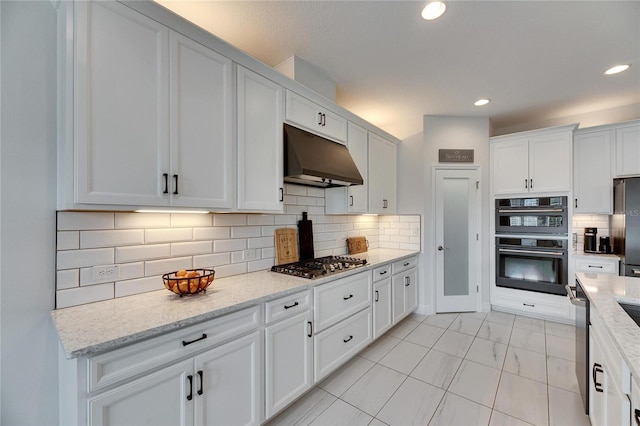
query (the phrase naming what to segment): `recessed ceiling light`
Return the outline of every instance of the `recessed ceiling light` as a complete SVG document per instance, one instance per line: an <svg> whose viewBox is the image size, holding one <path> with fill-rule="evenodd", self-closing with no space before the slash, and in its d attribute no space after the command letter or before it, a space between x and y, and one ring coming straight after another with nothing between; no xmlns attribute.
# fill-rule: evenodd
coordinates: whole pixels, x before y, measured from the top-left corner
<svg viewBox="0 0 640 426"><path fill-rule="evenodd" d="M482 106L486 105L491 101L488 99L480 99L475 102L474 101L474 106Z"/></svg>
<svg viewBox="0 0 640 426"><path fill-rule="evenodd" d="M432 1L427 4L422 11L422 15L423 19L428 20L433 20L439 18L446 10L446 6L444 2L440 1Z"/></svg>
<svg viewBox="0 0 640 426"><path fill-rule="evenodd" d="M611 75L619 73L624 71L628 69L631 66L628 64L623 64L621 65L617 65L607 70L604 74L607 75Z"/></svg>

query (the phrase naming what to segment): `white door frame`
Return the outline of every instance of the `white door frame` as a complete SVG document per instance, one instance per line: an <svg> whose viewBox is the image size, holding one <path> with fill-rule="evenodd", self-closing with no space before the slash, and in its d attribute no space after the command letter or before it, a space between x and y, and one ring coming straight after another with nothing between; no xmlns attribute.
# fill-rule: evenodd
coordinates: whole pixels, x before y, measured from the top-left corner
<svg viewBox="0 0 640 426"><path fill-rule="evenodd" d="M436 240L435 242L436 229L436 172L440 170L454 170L467 171L472 170L476 172L476 178L479 183L481 176L481 169L479 165L444 165L439 164L432 165L431 176L431 206L430 210L431 247L428 252L433 254L431 273L431 281L433 285L431 290L434 313L437 311L437 284L435 252ZM478 286L478 290L476 294L476 311L482 311L482 270L481 257L482 247L480 243L483 239L482 232L482 206L481 191L477 189L476 193L477 211L476 224L478 232L478 248L476 251L476 281Z"/></svg>

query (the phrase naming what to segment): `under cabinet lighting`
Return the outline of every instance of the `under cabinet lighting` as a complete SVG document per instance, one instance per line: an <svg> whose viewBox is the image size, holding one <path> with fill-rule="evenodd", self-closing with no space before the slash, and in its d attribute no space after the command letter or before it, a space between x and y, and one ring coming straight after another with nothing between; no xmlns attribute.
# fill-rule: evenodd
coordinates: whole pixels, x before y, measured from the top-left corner
<svg viewBox="0 0 640 426"><path fill-rule="evenodd" d="M605 71L604 75L611 75L619 73L627 70L631 66L628 64L620 64L622 65L617 65L612 67L606 71Z"/></svg>
<svg viewBox="0 0 640 426"><path fill-rule="evenodd" d="M474 101L474 106L482 106L486 105L491 101L488 99L480 99L475 102Z"/></svg>
<svg viewBox="0 0 640 426"><path fill-rule="evenodd" d="M422 11L422 15L423 19L428 20L433 20L439 18L446 10L446 6L444 2L440 1L432 1L427 4Z"/></svg>
<svg viewBox="0 0 640 426"><path fill-rule="evenodd" d="M197 210L145 210L139 209L141 210L135 210L136 213L161 213L182 214L206 214L210 213L209 211Z"/></svg>

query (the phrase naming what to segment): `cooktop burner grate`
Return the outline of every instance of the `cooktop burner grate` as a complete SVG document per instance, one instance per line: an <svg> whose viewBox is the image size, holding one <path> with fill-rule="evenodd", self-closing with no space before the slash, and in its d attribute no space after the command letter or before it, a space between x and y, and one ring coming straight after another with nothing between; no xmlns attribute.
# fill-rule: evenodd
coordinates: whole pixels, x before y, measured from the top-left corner
<svg viewBox="0 0 640 426"><path fill-rule="evenodd" d="M342 256L326 256L318 258L285 264L272 266L271 271L311 279L318 278L332 274L338 273L363 266L368 262L365 260L352 257Z"/></svg>

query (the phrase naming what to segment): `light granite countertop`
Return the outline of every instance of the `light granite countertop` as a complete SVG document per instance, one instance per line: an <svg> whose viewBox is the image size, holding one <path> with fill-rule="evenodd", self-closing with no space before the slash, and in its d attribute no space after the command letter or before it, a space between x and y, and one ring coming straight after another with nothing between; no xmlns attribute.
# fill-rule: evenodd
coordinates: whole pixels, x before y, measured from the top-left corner
<svg viewBox="0 0 640 426"><path fill-rule="evenodd" d="M574 251L573 253L574 257L599 257L609 259L620 260L621 258L619 255L610 253L589 253L582 251Z"/></svg>
<svg viewBox="0 0 640 426"><path fill-rule="evenodd" d="M387 249L377 249L352 256L367 259L367 265L327 277L311 280L272 272L268 270L217 279L206 292L195 295L180 297L165 289L141 294L56 310L51 313L64 353L68 359L92 355L111 350L148 338L214 318L271 300L311 288L321 284L371 269L380 265L416 255L417 251Z"/></svg>
<svg viewBox="0 0 640 426"><path fill-rule="evenodd" d="M576 273L577 278L583 287L591 304L591 310L596 309L602 318L605 326L613 341L635 378L640 378L640 328L626 313L619 305L617 301L640 305L640 278L588 273Z"/></svg>

